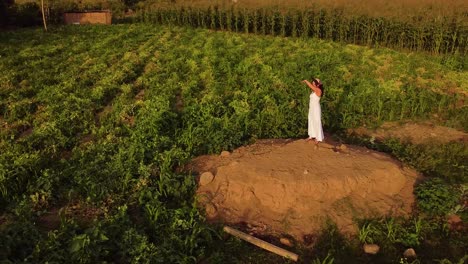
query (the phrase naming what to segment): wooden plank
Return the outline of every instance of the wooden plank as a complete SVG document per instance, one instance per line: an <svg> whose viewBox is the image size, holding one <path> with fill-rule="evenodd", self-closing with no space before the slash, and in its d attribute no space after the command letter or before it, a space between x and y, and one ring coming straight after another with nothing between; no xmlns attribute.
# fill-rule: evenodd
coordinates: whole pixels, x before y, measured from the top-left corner
<svg viewBox="0 0 468 264"><path fill-rule="evenodd" d="M225 232L244 240L257 246L274 253L297 262L298 259L298 255L296 254L276 246L272 244L242 232L227 226L226 225L223 229Z"/></svg>

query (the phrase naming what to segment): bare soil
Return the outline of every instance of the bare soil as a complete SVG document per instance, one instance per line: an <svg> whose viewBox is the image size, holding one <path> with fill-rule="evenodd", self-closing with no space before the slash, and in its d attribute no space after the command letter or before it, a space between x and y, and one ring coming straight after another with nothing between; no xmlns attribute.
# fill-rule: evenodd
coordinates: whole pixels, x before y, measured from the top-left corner
<svg viewBox="0 0 468 264"><path fill-rule="evenodd" d="M446 143L455 141L464 142L468 142L468 137L467 133L448 127L438 126L428 122L424 123L405 123L401 124L397 122L389 122L376 129L371 129L363 127L355 129L351 129L347 132L354 133L359 136L366 136L373 137L378 140L383 140L391 137L400 139L400 140L415 144L426 144L434 142L439 143Z"/></svg>
<svg viewBox="0 0 468 264"><path fill-rule="evenodd" d="M328 140L315 150L314 144L302 140L261 140L254 144L236 149L232 153L224 152L220 155L199 156L185 168L195 173L211 172L214 176L213 181L210 177L201 179L197 193L200 203L205 209L208 220L219 221L230 224L246 223L258 234L288 234L300 240L322 229L328 220L332 220L343 233L355 234L357 230L356 219L360 218L405 215L411 214L414 201L413 190L415 183L421 176L414 170L407 168L387 155L359 147L338 145Z"/></svg>

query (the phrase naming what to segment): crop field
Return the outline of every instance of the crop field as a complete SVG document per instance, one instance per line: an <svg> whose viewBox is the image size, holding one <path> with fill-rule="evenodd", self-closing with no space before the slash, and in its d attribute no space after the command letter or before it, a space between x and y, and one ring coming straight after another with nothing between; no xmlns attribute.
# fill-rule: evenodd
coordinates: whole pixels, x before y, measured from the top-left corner
<svg viewBox="0 0 468 264"><path fill-rule="evenodd" d="M459 1L444 2L438 1L421 1L417 3L409 1L352 1L278 1L261 0L253 1L180 1L176 2L166 1L148 1L137 4L136 14L140 21L151 22L158 24L167 24L218 29L239 32L298 37L313 37L330 40L337 42L364 45L375 47L389 47L401 50L420 51L435 53L448 53L465 55L468 32L468 5Z"/></svg>
<svg viewBox="0 0 468 264"><path fill-rule="evenodd" d="M306 136L308 92L300 80L317 77L323 80L326 89L322 102L324 129L349 141L346 129L360 127L377 127L388 121L426 121L464 131L468 131L468 77L466 56L456 53L433 54L401 52L386 48L372 48L311 38L248 34L187 27L140 24L107 26L54 27L47 33L37 29L22 29L0 32L0 234L0 258L13 262L43 263L52 262L95 263L100 262L141 263L285 263L282 259L245 245L234 239L222 238L220 228L206 223L194 197L196 186L195 177L177 169L195 156L229 150L265 138L301 138ZM436 179L420 187L421 209L431 212L430 216L392 222L399 230L378 263L403 263L395 252L402 245L416 247L421 254L421 263L466 259L466 232L448 230L442 216L455 208L462 212L457 199L466 194L468 148L465 141L438 145L408 145L395 140L377 143L361 138L360 144L387 151L407 164ZM330 226L313 249L299 248L309 262L324 259L331 253L337 264L352 259L357 263L372 263L376 260L357 252L354 242L345 240ZM374 241L386 238L378 230L390 222L374 222L362 226L362 231L374 236ZM437 200L451 195L455 197L448 202Z"/></svg>
<svg viewBox="0 0 468 264"><path fill-rule="evenodd" d="M391 2L383 0L357 0L353 1L341 0L253 0L246 1L240 0L193 0L163 1L148 0L140 1L136 6L137 9L143 9L146 7L156 7L159 9L185 9L189 8L202 10L216 7L222 10L230 9L251 10L274 9L284 12L291 11L312 12L322 10L330 10L337 9L341 11L343 16L367 16L379 18L389 19L402 22L422 23L433 22L447 19L464 20L466 24L466 13L468 10L468 6L464 0L453 0L449 1L439 0L419 0L415 1L407 0L396 0ZM99 2L106 2L103 0L84 0L80 3L85 6L95 4ZM72 3L75 0L67 0ZM32 1L30 0L18 0L21 1Z"/></svg>

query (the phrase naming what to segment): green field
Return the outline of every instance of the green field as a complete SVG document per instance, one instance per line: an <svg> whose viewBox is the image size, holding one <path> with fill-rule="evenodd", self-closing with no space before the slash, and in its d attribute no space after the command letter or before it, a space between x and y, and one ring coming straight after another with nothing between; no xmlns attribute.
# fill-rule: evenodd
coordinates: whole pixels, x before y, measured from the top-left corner
<svg viewBox="0 0 468 264"><path fill-rule="evenodd" d="M283 259L274 257L232 239L223 241L219 228L205 224L203 215L197 210L193 194L196 187L194 177L175 169L197 155L230 150L261 138L300 138L306 136L308 92L300 80L318 77L323 81L326 89L322 102L324 129L342 137L345 129L363 126L376 127L388 121L423 121L467 131L468 125L466 57L458 55L432 55L342 44L311 38L289 38L155 25L134 24L106 26L56 27L45 33L37 28L0 32L0 233L0 259L15 262L72 262L89 263L104 262L195 263L203 261L210 263L283 263ZM441 214L449 212L460 201L456 200L435 209L435 215L418 220L428 224L414 236L413 225L401 222L402 237L388 245L388 251L374 259L359 253L353 241L344 241L331 226L313 250L298 248L305 256L304 264L332 254L336 263L394 263L400 261L395 249L409 245L421 252L421 264L444 258L455 262L465 256L466 236L460 232L445 230ZM445 180L427 189L443 186L449 191L466 183L467 142L428 146L416 146L390 141L370 146L385 150L430 176ZM375 240L381 239L375 230Z"/></svg>

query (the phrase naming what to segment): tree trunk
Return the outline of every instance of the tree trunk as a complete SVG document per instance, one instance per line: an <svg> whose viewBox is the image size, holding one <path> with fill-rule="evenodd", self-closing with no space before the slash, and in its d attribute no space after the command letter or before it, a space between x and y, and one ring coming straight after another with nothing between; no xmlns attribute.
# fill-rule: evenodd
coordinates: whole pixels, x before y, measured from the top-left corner
<svg viewBox="0 0 468 264"><path fill-rule="evenodd" d="M44 0L41 0L41 5L42 17L45 31L47 31L47 27L45 15L44 8Z"/></svg>

